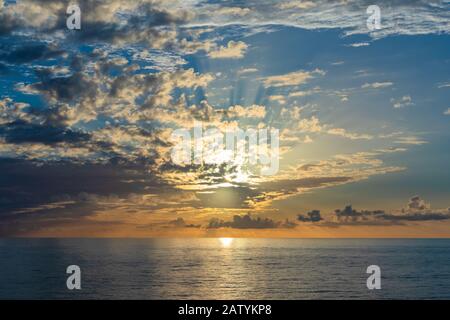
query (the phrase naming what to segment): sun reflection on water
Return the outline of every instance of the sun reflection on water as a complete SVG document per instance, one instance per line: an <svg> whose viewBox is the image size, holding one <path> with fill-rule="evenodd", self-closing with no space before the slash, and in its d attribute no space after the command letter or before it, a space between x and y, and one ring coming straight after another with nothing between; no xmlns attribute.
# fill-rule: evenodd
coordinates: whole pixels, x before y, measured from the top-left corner
<svg viewBox="0 0 450 320"><path fill-rule="evenodd" d="M232 244L233 240L233 238L219 238L220 241L222 245L222 247L228 247Z"/></svg>

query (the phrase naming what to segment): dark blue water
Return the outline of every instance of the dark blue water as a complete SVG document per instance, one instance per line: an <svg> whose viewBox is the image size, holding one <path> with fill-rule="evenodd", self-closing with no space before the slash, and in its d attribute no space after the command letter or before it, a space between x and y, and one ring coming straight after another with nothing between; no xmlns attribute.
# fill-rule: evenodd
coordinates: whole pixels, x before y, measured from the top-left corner
<svg viewBox="0 0 450 320"><path fill-rule="evenodd" d="M329 239L317 240L295 239L235 239L230 243L216 239L2 239L0 243L0 298L30 299L318 299L388 299L392 298L417 299L450 299L450 240L368 240L364 239L344 240ZM80 266L82 273L82 290L72 292L66 288L66 267L73 264ZM378 265L381 269L381 290L368 290L366 284L366 268L370 265Z"/></svg>

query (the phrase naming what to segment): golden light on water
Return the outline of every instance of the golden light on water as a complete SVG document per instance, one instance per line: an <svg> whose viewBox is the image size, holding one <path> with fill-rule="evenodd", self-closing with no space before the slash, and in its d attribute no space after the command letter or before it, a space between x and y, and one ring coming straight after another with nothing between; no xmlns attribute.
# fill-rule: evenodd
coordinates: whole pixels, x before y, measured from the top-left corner
<svg viewBox="0 0 450 320"><path fill-rule="evenodd" d="M228 247L232 244L233 240L233 238L219 238L220 241L223 247Z"/></svg>

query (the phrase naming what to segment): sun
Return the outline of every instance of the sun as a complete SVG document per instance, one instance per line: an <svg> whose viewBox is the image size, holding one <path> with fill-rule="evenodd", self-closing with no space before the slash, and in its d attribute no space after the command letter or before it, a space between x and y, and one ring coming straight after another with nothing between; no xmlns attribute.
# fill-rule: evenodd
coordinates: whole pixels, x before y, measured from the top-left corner
<svg viewBox="0 0 450 320"><path fill-rule="evenodd" d="M233 240L233 238L219 238L220 241L223 247L228 247L232 244Z"/></svg>

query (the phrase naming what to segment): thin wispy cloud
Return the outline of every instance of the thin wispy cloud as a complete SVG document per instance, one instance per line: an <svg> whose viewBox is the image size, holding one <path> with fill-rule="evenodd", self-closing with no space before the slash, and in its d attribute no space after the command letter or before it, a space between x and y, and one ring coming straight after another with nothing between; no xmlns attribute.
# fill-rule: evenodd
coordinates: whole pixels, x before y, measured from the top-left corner
<svg viewBox="0 0 450 320"><path fill-rule="evenodd" d="M361 86L361 88L365 89L369 88L374 89L378 89L385 88L389 87L393 85L393 83L391 82L385 81L387 82L382 82L366 83Z"/></svg>

